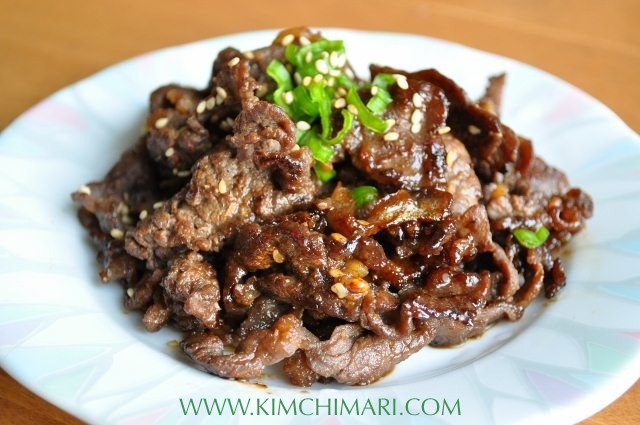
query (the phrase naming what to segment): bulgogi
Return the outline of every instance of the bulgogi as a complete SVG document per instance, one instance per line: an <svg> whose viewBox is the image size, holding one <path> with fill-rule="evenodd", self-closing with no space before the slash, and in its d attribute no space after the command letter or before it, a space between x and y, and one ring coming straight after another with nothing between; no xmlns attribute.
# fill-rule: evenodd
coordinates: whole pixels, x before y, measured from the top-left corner
<svg viewBox="0 0 640 425"><path fill-rule="evenodd" d="M134 147L126 151L103 180L83 186L71 196L80 205L79 217L98 247L102 282L119 281L123 286L125 307L142 312L145 329L155 332L169 323L183 331L182 350L208 372L227 378L256 378L266 366L280 363L292 384L302 386L334 380L351 385L367 385L387 373L394 365L428 345L454 345L481 334L500 319L517 320L540 293L551 299L567 281L558 250L583 228L594 207L588 194L570 186L565 175L535 155L531 143L501 122L498 115L504 76L491 77L485 96L474 103L457 84L432 68L412 73L372 64L370 81L356 77L345 56L344 44L301 27L282 31L270 46L244 53L229 47L218 54L207 87L201 90L169 84L152 92L146 131Z"/></svg>

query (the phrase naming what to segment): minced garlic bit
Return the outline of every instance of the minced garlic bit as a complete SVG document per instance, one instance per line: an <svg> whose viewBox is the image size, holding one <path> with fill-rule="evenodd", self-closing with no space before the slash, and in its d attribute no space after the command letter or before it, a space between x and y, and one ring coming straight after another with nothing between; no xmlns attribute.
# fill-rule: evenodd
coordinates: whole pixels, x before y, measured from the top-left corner
<svg viewBox="0 0 640 425"><path fill-rule="evenodd" d="M340 233L332 233L331 236L334 240L338 242L343 244L347 242L348 241L347 237L343 235Z"/></svg>
<svg viewBox="0 0 640 425"><path fill-rule="evenodd" d="M341 283L335 283L335 284L331 286L331 291L335 293L340 299L344 298L349 295L349 292L345 286Z"/></svg>
<svg viewBox="0 0 640 425"><path fill-rule="evenodd" d="M227 193L227 185L225 180L223 178L218 184L218 189L219 193L223 194Z"/></svg>
<svg viewBox="0 0 640 425"><path fill-rule="evenodd" d="M344 276L344 272L336 268L333 268L329 270L329 275L334 278L338 278Z"/></svg>
<svg viewBox="0 0 640 425"><path fill-rule="evenodd" d="M275 262L280 264L284 262L285 260L285 258L283 254L276 248L275 248L272 253L272 257Z"/></svg>
<svg viewBox="0 0 640 425"><path fill-rule="evenodd" d="M122 240L124 237L124 233L121 229L115 228L113 229L111 229L110 233L111 237L117 240Z"/></svg>
<svg viewBox="0 0 640 425"><path fill-rule="evenodd" d="M169 120L167 117L162 117L158 119L155 122L154 126L158 129L160 129L164 127L168 124Z"/></svg>

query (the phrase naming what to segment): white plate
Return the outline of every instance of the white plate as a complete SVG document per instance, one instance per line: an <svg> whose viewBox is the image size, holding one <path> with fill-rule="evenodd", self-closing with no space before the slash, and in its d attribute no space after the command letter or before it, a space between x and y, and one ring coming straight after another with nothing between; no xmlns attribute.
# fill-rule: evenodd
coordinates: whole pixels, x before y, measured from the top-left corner
<svg viewBox="0 0 640 425"><path fill-rule="evenodd" d="M62 90L26 112L0 135L0 358L2 367L26 386L53 403L90 423L178 423L209 422L250 423L254 416L225 413L221 417L183 416L179 398L243 400L272 397L301 402L305 398L318 398L323 405L330 398L378 402L379 397L397 401L397 416L344 416L328 419L325 407L318 416L260 416L260 422L329 424L428 421L443 423L506 423L575 422L591 415L623 393L640 376L640 226L640 146L637 135L605 106L561 80L521 63L451 43L420 36L327 29L325 36L346 40L349 57L363 76L371 61L411 70L433 66L456 80L474 96L481 94L488 75L504 71L508 73L503 118L512 128L533 139L535 148L547 161L567 171L572 183L593 195L596 211L585 232L572 242L571 256L567 261L568 285L555 302L537 302L529 308L521 322L498 325L481 338L454 349L426 348L395 368L388 377L366 388L316 385L309 390L294 388L278 377L267 378L268 389L206 375L165 344L178 336L169 329L150 335L141 328L139 315L122 313L120 285L103 285L98 281L95 251L78 222L69 195L83 182L101 178L124 150L136 141L152 89L169 81L204 87L215 53L229 45L245 50L268 44L276 32L269 31L238 34L161 50L123 62ZM403 410L407 402L413 414L429 398L452 405L459 399L460 415L441 415L413 417ZM427 414L437 410L433 400L425 403Z"/></svg>

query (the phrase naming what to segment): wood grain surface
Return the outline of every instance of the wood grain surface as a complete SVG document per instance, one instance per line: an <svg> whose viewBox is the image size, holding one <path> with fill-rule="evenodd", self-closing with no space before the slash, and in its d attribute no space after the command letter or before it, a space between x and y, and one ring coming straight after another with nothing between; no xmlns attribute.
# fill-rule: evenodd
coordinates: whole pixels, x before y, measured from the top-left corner
<svg viewBox="0 0 640 425"><path fill-rule="evenodd" d="M0 129L4 128L21 113L55 91L110 65L135 55L168 46L240 31L303 25L341 27L414 33L445 39L517 59L554 74L587 92L607 105L637 132L640 128L640 0L455 0L422 0L366 1L326 0L321 2L244 0L223 1L207 0L180 1L116 0L101 2L74 0L66 1L0 0L0 81L2 85L2 100L0 104ZM0 371L0 424L78 424L78 420L43 400ZM640 423L640 382L611 405L583 422L590 425L629 424Z"/></svg>

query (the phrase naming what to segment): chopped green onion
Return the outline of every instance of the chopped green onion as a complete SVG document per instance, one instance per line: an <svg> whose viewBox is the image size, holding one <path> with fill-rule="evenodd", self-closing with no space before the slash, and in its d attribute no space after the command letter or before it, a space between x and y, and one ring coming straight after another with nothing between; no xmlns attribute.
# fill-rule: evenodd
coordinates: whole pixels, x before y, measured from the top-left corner
<svg viewBox="0 0 640 425"><path fill-rule="evenodd" d="M351 128L353 123L353 115L348 110L344 109L341 111L343 118L343 126L341 130L337 133L335 137L327 141L328 145L333 145L337 144L342 141L348 132Z"/></svg>
<svg viewBox="0 0 640 425"><path fill-rule="evenodd" d="M375 187L371 186L360 186L351 190L351 195L355 202L357 208L360 208L378 198L378 191Z"/></svg>
<svg viewBox="0 0 640 425"><path fill-rule="evenodd" d="M276 90L273 93L273 102L290 114L290 110L289 105L287 105L283 98L284 93L292 89L293 87L290 74L284 65L280 61L273 59L266 68L266 73L276 82L277 86Z"/></svg>
<svg viewBox="0 0 640 425"><path fill-rule="evenodd" d="M395 77L391 74L385 73L378 73L374 78L372 82L372 85L374 85L384 89L387 89L389 85L391 85L396 82L396 81Z"/></svg>
<svg viewBox="0 0 640 425"><path fill-rule="evenodd" d="M375 87L378 87L377 91L375 95L371 97L367 104L367 108L372 111L373 114L377 115L381 115L386 109L386 108L393 100L389 92L385 89L376 85Z"/></svg>
<svg viewBox="0 0 640 425"><path fill-rule="evenodd" d="M330 169L326 169L324 164L315 163L313 167L317 177L324 183L325 183L331 180L336 175L336 171L332 168Z"/></svg>
<svg viewBox="0 0 640 425"><path fill-rule="evenodd" d="M329 181L336 173L330 164L334 153L333 146L341 142L353 127L354 120L358 119L364 126L375 132L383 133L388 125L380 117L392 99L387 88L396 81L393 75L383 73L377 74L372 83L376 88L365 106L357 91L371 87L371 83L360 83L350 72L346 72L345 47L343 41L320 39L306 45L288 44L285 49L283 62L272 60L265 71L276 82L276 88L267 98L285 111L294 122L305 121L310 127L298 128L295 133L298 145L308 147L315 161L314 169L319 179L324 182ZM354 106L340 110L342 117L342 128L333 128L337 107L334 110L334 102L346 94L342 90L347 92L345 101Z"/></svg>
<svg viewBox="0 0 640 425"><path fill-rule="evenodd" d="M378 133L382 133L386 130L387 126L386 122L380 118L376 116L365 106L355 88L351 87L349 90L346 97L347 102L354 105L358 112L358 118L361 123L371 130Z"/></svg>
<svg viewBox="0 0 640 425"><path fill-rule="evenodd" d="M312 131L308 131L309 135L304 142L311 152L314 159L324 164L329 164L334 152L333 147L325 145L320 137Z"/></svg>
<svg viewBox="0 0 640 425"><path fill-rule="evenodd" d="M521 245L527 248L535 248L542 245L546 241L550 234L549 230L546 227L542 226L534 232L530 230L522 228L514 229L513 234L520 244Z"/></svg>

